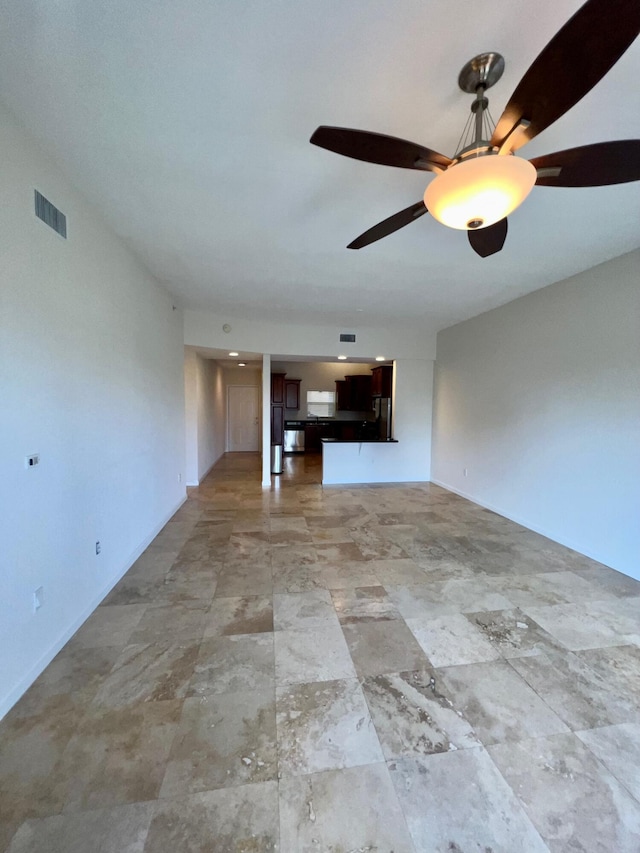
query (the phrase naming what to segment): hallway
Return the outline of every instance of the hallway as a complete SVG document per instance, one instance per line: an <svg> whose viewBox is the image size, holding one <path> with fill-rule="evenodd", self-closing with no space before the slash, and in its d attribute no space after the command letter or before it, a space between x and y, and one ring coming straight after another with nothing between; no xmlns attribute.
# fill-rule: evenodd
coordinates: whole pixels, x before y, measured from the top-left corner
<svg viewBox="0 0 640 853"><path fill-rule="evenodd" d="M0 849L15 853L304 853L379 853L592 851L637 853L640 829L640 584L437 486L426 484L323 488L320 484L321 456L285 457L283 473L269 491L261 489L259 453L226 455L0 725Z"/></svg>

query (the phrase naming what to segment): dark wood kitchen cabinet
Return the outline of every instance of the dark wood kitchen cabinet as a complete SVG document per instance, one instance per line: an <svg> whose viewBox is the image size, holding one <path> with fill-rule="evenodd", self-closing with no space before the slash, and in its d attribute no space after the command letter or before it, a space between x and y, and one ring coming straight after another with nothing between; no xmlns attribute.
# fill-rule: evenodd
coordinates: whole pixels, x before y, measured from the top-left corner
<svg viewBox="0 0 640 853"><path fill-rule="evenodd" d="M271 405L284 405L285 399L285 373L271 373Z"/></svg>
<svg viewBox="0 0 640 853"><path fill-rule="evenodd" d="M313 452L321 450L321 443L320 439L321 437L320 426L316 424L305 424L304 433L305 431L305 452Z"/></svg>
<svg viewBox="0 0 640 853"><path fill-rule="evenodd" d="M301 379L288 379L287 377L284 381L284 405L286 409L293 409L298 410L300 407L300 389Z"/></svg>
<svg viewBox="0 0 640 853"><path fill-rule="evenodd" d="M305 452L321 451L321 438L331 438L335 437L336 431L333 423L319 423L305 423Z"/></svg>
<svg viewBox="0 0 640 853"><path fill-rule="evenodd" d="M285 373L271 373L271 444L284 444L284 427Z"/></svg>
<svg viewBox="0 0 640 853"><path fill-rule="evenodd" d="M367 412L371 409L372 396L371 391L372 377L369 375L351 375L345 377L345 380L336 380L336 404L337 410Z"/></svg>
<svg viewBox="0 0 640 853"><path fill-rule="evenodd" d="M393 367L390 365L383 365L372 368L371 396L386 398L392 396L392 387Z"/></svg>
<svg viewBox="0 0 640 853"><path fill-rule="evenodd" d="M346 380L336 380L335 384L336 386L336 410L341 411L346 411L350 410L350 389Z"/></svg>
<svg viewBox="0 0 640 853"><path fill-rule="evenodd" d="M371 375L354 375L345 377L350 389L350 409L353 411L370 411L372 404L372 395L371 393L372 379Z"/></svg>

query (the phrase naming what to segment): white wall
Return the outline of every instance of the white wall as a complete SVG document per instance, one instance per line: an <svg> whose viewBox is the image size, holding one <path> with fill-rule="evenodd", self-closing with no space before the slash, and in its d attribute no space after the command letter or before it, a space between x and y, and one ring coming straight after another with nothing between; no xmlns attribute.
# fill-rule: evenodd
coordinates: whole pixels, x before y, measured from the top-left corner
<svg viewBox="0 0 640 853"><path fill-rule="evenodd" d="M224 376L224 382L226 387L232 385L236 386L240 385L261 386L262 380L261 376L262 372L261 369L246 367L248 368L233 368L225 367L223 374Z"/></svg>
<svg viewBox="0 0 640 853"><path fill-rule="evenodd" d="M216 361L201 359L201 369L199 373L199 395L201 402L198 414L198 478L200 483L219 458L224 454L226 447L226 424L227 420L226 393L223 369Z"/></svg>
<svg viewBox="0 0 640 853"><path fill-rule="evenodd" d="M439 333L437 350L433 450L433 480L629 575L640 579L640 252L635 251Z"/></svg>
<svg viewBox="0 0 640 853"><path fill-rule="evenodd" d="M187 311L185 313L185 344L198 347L257 353L270 353L276 361L283 361L288 356L312 356L330 360L340 354L370 359L380 355L388 359L434 359L436 350L436 336L411 329L335 327L295 324L278 324L240 319L204 311ZM355 332L357 340L355 344L339 343L339 335L343 332ZM225 325L232 327L229 333L222 331Z"/></svg>
<svg viewBox="0 0 640 853"><path fill-rule="evenodd" d="M8 113L0 109L0 159L3 169L0 215L0 471L1 540L0 553L0 716L12 705L183 501L185 490L178 478L184 475L183 338L182 317L169 296L143 268L46 157L38 151ZM67 241L34 216L34 186L67 215ZM45 605L34 615L32 605L33 591L42 585ZM40 466L26 470L25 455L39 452ZM96 557L95 541L101 541L102 553Z"/></svg>
<svg viewBox="0 0 640 853"><path fill-rule="evenodd" d="M203 358L193 350L187 347L184 356L187 485L192 486L198 485L225 451L227 414L225 370L214 360Z"/></svg>
<svg viewBox="0 0 640 853"><path fill-rule="evenodd" d="M185 465L186 485L191 486L199 485L199 477L198 455L199 451L198 442L198 411L199 407L198 386L198 354L186 346L184 353L185 414Z"/></svg>

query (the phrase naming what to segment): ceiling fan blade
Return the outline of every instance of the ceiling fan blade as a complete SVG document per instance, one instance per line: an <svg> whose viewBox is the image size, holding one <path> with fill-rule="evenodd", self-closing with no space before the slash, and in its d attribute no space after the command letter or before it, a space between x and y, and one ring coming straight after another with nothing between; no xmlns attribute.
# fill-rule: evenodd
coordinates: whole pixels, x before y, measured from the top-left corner
<svg viewBox="0 0 640 853"><path fill-rule="evenodd" d="M384 220L366 231L348 245L347 248L352 249L360 249L394 232L407 225L428 211L422 200Z"/></svg>
<svg viewBox="0 0 640 853"><path fill-rule="evenodd" d="M310 139L311 143L336 153L356 159L378 164L426 171L443 170L453 161L448 157L418 144L390 136L366 131L337 127L319 126Z"/></svg>
<svg viewBox="0 0 640 853"><path fill-rule="evenodd" d="M563 115L599 82L635 39L640 31L640 4L635 0L588 0L550 41L527 71L512 95L496 127L491 140L492 145L502 147L504 143L510 151L516 150Z"/></svg>
<svg viewBox="0 0 640 853"><path fill-rule="evenodd" d="M507 235L508 225L507 219L505 218L492 225L481 229L467 231L469 242L474 251L482 257L487 257L500 251L503 247Z"/></svg>
<svg viewBox="0 0 640 853"><path fill-rule="evenodd" d="M571 187L584 187L617 184L640 180L640 140L620 140L593 144L569 149L535 158L530 161L538 171L537 185L544 186Z"/></svg>

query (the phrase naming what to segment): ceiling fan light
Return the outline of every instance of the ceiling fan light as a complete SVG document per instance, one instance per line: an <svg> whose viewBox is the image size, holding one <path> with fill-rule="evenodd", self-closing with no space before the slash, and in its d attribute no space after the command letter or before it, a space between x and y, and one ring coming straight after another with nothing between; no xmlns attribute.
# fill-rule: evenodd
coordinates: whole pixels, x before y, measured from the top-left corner
<svg viewBox="0 0 640 853"><path fill-rule="evenodd" d="M424 196L424 202L430 214L447 227L463 230L474 230L492 225L507 216L525 200L536 182L537 174L535 167L527 160L516 156L485 155L455 164L440 174L427 186Z"/></svg>

